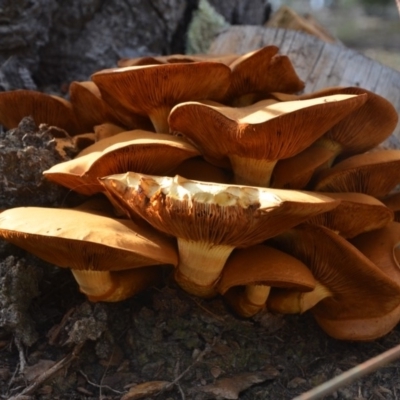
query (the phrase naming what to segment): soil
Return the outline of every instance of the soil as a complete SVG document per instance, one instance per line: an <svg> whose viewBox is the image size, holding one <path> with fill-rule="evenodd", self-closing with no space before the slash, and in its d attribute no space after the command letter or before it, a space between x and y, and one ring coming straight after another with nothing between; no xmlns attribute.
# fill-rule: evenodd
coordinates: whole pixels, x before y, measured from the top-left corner
<svg viewBox="0 0 400 400"><path fill-rule="evenodd" d="M396 329L382 339L367 343L353 343L337 341L327 336L317 325L311 315L287 316L274 315L265 311L250 319L236 318L220 298L205 300L190 296L169 282L163 287L154 287L131 299L118 303L89 303L78 290L69 271L53 267L8 244L2 254L14 254L0 264L0 278L2 282L0 325L0 399L72 399L150 399L161 400L184 399L290 399L395 346L400 340L400 330ZM349 385L342 387L325 399L397 399L400 393L399 362L382 367L374 373ZM12 295L5 296L5 287L12 288Z"/></svg>

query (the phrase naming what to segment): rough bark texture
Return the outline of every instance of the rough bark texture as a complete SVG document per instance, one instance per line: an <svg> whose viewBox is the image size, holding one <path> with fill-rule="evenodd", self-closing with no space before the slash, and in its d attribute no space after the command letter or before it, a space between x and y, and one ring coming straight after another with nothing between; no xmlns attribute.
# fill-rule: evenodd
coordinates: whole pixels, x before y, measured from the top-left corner
<svg viewBox="0 0 400 400"><path fill-rule="evenodd" d="M119 58L155 54L181 53L185 50L186 33L194 11L198 8L199 0L74 0L66 2L59 0L3 0L0 11L0 89L4 90L41 87L69 82L73 80L85 80L96 70L114 66ZM242 24L262 24L268 16L269 8L268 0L208 0L229 23Z"/></svg>

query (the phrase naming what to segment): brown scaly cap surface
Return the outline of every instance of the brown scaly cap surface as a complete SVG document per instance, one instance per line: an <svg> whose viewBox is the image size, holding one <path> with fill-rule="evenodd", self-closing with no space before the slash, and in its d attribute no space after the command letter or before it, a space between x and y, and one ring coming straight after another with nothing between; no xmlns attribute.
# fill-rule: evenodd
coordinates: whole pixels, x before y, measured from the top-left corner
<svg viewBox="0 0 400 400"><path fill-rule="evenodd" d="M27 90L17 90L13 91L0 92L0 124L4 126L8 129L16 128L23 117L31 116L38 127L42 123L56 126L65 130L69 135L73 135L86 132L79 125L75 118L71 103L63 98L57 96L53 96L39 92Z"/></svg>
<svg viewBox="0 0 400 400"><path fill-rule="evenodd" d="M337 164L333 167L325 170L318 174L315 182L313 186L313 190L324 192L358 192L367 194L378 198L386 196L396 185L400 183L400 150L383 150L374 152L362 154L353 156Z"/></svg>
<svg viewBox="0 0 400 400"><path fill-rule="evenodd" d="M119 103L124 107L140 115L149 116L153 123L157 132L168 133L167 117L172 107L181 102L193 100L202 100L209 99L218 101L222 99L230 83L231 73L230 68L221 63L213 62L195 62L193 63L183 63L120 68L100 71L92 75L92 79L98 86L106 103Z"/></svg>
<svg viewBox="0 0 400 400"><path fill-rule="evenodd" d="M44 173L47 179L85 195L90 195L103 191L103 186L98 182L98 178L112 174L134 171L145 173L166 174L187 158L199 156L198 150L188 143L184 139L162 134L155 135L154 133L140 130L134 130L121 133L99 142L85 149L85 154L69 161L55 165Z"/></svg>

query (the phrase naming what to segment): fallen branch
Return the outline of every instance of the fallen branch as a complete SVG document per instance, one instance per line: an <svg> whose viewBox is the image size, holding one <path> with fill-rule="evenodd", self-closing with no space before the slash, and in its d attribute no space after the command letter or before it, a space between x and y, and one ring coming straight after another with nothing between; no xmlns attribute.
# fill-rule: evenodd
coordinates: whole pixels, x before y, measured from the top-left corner
<svg viewBox="0 0 400 400"><path fill-rule="evenodd" d="M322 398L323 396L331 394L338 389L348 384L353 382L357 379L366 375L395 360L400 358L400 344L391 349L358 365L355 367L322 384L311 390L306 392L292 399L295 400L316 400Z"/></svg>

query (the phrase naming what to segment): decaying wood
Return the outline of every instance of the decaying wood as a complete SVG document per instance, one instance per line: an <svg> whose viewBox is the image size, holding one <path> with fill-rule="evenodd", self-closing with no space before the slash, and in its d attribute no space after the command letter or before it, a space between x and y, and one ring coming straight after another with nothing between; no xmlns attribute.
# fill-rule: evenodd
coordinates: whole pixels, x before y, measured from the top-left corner
<svg viewBox="0 0 400 400"><path fill-rule="evenodd" d="M297 31L261 27L257 26L232 26L217 37L211 45L210 53L243 53L254 50L266 45L275 45L279 47L282 54L288 55L301 79L306 83L305 92L312 92L329 86L358 86L372 91L383 96L391 102L400 113L400 72L386 66L342 45L327 43L313 36ZM400 143L400 123L389 140Z"/></svg>

